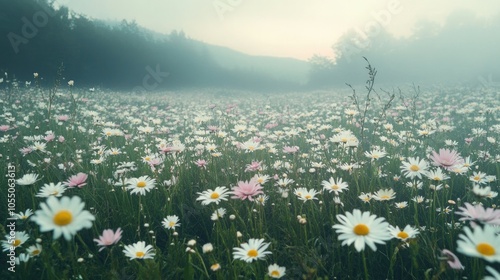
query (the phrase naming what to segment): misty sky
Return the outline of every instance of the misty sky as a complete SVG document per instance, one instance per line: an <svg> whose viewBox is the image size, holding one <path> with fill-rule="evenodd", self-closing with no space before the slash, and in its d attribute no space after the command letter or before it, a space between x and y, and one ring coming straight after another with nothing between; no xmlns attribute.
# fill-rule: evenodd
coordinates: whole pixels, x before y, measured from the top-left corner
<svg viewBox="0 0 500 280"><path fill-rule="evenodd" d="M378 24L376 20L377 16L388 31L399 36L409 36L416 22L426 20L443 23L449 14L459 11L468 11L485 18L500 14L500 1L496 0L473 1L459 0L442 0L438 1L424 0L405 0L393 1L389 0L351 1L338 0L322 1L286 0L124 0L56 0L57 3L67 6L74 11L96 19L113 20L135 20L140 25L161 33L169 33L173 30L183 30L189 37L212 44L226 46L249 54L299 58L305 60L316 54L333 56L331 46L348 30L357 28L362 30L368 25L375 29Z"/></svg>

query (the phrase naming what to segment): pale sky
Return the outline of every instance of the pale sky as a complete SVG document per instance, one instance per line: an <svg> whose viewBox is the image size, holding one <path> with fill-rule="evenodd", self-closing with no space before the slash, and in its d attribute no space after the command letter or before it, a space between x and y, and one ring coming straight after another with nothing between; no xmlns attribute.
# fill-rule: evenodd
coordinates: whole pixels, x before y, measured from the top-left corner
<svg viewBox="0 0 500 280"><path fill-rule="evenodd" d="M67 6L74 11L96 19L111 20L135 20L139 25L161 33L169 33L173 30L182 30L191 38L212 44L224 46L249 54L285 57L290 57L306 60L315 54L333 56L332 46L345 32L357 28L363 31L367 25L372 28L383 27L391 33L403 36L410 35L415 23L421 20L428 20L442 23L450 13L461 11L467 11L475 14L479 17L488 17L500 14L500 0L471 1L467 0L356 0L233 0L56 0L57 3Z"/></svg>

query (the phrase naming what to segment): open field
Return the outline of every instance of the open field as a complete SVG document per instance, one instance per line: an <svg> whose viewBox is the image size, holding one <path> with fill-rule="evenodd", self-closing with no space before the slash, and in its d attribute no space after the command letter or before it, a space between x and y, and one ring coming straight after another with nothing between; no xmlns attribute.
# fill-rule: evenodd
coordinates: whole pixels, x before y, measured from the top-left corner
<svg viewBox="0 0 500 280"><path fill-rule="evenodd" d="M491 88L404 88L388 92L371 92L369 102L362 86L353 97L352 91L275 94L235 93L214 89L132 95L117 92L91 91L65 85L54 91L35 86L8 89L0 84L1 103L0 128L0 164L3 168L1 200L3 262L2 279L266 279L273 277L288 279L479 279L499 273L500 254L498 180L500 172L500 101L498 90ZM10 252L15 252L16 263L8 264Z"/></svg>

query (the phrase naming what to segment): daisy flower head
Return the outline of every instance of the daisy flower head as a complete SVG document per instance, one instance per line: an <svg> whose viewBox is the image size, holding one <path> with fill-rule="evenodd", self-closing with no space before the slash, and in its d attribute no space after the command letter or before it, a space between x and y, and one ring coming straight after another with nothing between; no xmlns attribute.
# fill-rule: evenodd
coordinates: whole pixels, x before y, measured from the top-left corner
<svg viewBox="0 0 500 280"><path fill-rule="evenodd" d="M464 234L460 234L457 243L457 251L463 254L468 256L482 258L490 262L500 262L500 237L496 233L495 227L488 225L486 225L483 227L478 226L474 227L473 231L468 227L464 227Z"/></svg>
<svg viewBox="0 0 500 280"><path fill-rule="evenodd" d="M232 188L232 193L235 195L231 197L234 198L238 198L242 200L244 200L248 198L248 200L253 201L253 196L255 196L259 194L263 194L263 190L262 192L263 187L254 179L256 178L253 178L249 181L240 181L238 182L238 186Z"/></svg>
<svg viewBox="0 0 500 280"><path fill-rule="evenodd" d="M130 260L137 259L152 259L155 255L152 245L147 245L147 247L145 241L140 241L131 245L127 245L125 246L123 251L125 255L125 256L130 258Z"/></svg>
<svg viewBox="0 0 500 280"><path fill-rule="evenodd" d="M412 179L416 177L420 178L421 179L423 174L426 174L428 168L428 164L425 160L425 159L420 160L417 156L417 158L413 158L409 157L407 162L403 161L401 167L400 167L402 172L404 173L405 177Z"/></svg>
<svg viewBox="0 0 500 280"><path fill-rule="evenodd" d="M211 218L212 221L216 221L219 220L219 219L224 217L226 213L226 209L224 208L221 208L217 209L212 213Z"/></svg>
<svg viewBox="0 0 500 280"><path fill-rule="evenodd" d="M365 249L365 245L367 245L375 252L377 249L375 244L384 244L384 241L391 239L390 233L388 230L389 225L383 217L378 217L375 215L371 215L370 212L362 212L358 209L354 209L352 213L346 211L346 215L338 214L337 218L340 223L332 226L333 229L336 229L336 233L339 234L338 239L342 241L342 245L350 245L354 243L355 249L359 252Z"/></svg>
<svg viewBox="0 0 500 280"><path fill-rule="evenodd" d="M218 205L221 200L223 200L227 201L228 192L229 190L225 187L216 187L215 190L210 189L206 191L201 192L198 192L199 196L196 200L201 202L202 205L207 205L213 202L214 203Z"/></svg>
<svg viewBox="0 0 500 280"><path fill-rule="evenodd" d="M48 197L50 196L61 197L64 192L65 192L66 188L63 184L59 182L60 183L54 184L55 183L46 184L42 187L36 196L37 197Z"/></svg>
<svg viewBox="0 0 500 280"><path fill-rule="evenodd" d="M121 228L118 228L115 233L112 229L110 229L104 230L102 235L97 239L92 240L97 243L98 246L103 246L98 250L101 251L107 246L109 246L115 244L120 240L122 236L122 232Z"/></svg>
<svg viewBox="0 0 500 280"><path fill-rule="evenodd" d="M294 191L294 193L298 198L299 199L305 202L311 200L315 200L319 199L315 196L319 193L316 190L312 189L307 190L306 188L296 188Z"/></svg>
<svg viewBox="0 0 500 280"><path fill-rule="evenodd" d="M385 201L394 199L396 194L393 189L383 189L374 193L372 196L375 200L380 201Z"/></svg>
<svg viewBox="0 0 500 280"><path fill-rule="evenodd" d="M3 251L8 251L12 248L16 249L26 242L29 238L29 235L24 231L16 231L14 236L13 236L9 234L5 235L5 239L7 239L1 241L3 249Z"/></svg>
<svg viewBox="0 0 500 280"><path fill-rule="evenodd" d="M277 264L273 264L268 266L268 275L272 278L278 279L284 276L285 275L286 267L282 267Z"/></svg>
<svg viewBox="0 0 500 280"><path fill-rule="evenodd" d="M342 181L342 178L336 178L338 179L330 178L329 181L324 180L322 183L323 189L329 191L329 192L333 192L337 195L344 190L348 190L348 185L347 183Z"/></svg>
<svg viewBox="0 0 500 280"><path fill-rule="evenodd" d="M452 168L454 166L463 164L464 160L463 159L458 153L458 152L454 150L444 149L439 149L439 153L432 151L432 156L431 154L430 158L433 162L432 163L433 165L442 167L448 170Z"/></svg>
<svg viewBox="0 0 500 280"><path fill-rule="evenodd" d="M460 261L456 255L450 251L446 249L442 249L441 253L443 260L447 261L447 262L450 267L451 268L457 270L463 270L464 268Z"/></svg>
<svg viewBox="0 0 500 280"><path fill-rule="evenodd" d="M174 215L170 215L163 219L162 224L166 229L174 229L175 231L175 228L180 226L179 220L178 216Z"/></svg>
<svg viewBox="0 0 500 280"><path fill-rule="evenodd" d="M42 246L39 244L34 244L36 245L29 246L26 251L30 257L34 257L39 256L42 251Z"/></svg>
<svg viewBox="0 0 500 280"><path fill-rule="evenodd" d="M394 227L391 224L389 227L389 231L392 236L403 241L407 241L408 239L412 239L416 237L419 233L419 230L415 228L410 225L406 225L404 229L400 229L398 226Z"/></svg>
<svg viewBox="0 0 500 280"><path fill-rule="evenodd" d="M238 259L250 263L256 260L264 259L266 255L271 254L271 252L265 250L269 247L270 243L264 243L264 239L257 239L251 238L247 243L243 243L238 247L233 248L233 255L234 259Z"/></svg>
<svg viewBox="0 0 500 280"><path fill-rule="evenodd" d="M15 219L26 220L33 214L33 211L30 209L26 209L26 211L24 212L15 213L14 216L17 218Z"/></svg>
<svg viewBox="0 0 500 280"><path fill-rule="evenodd" d="M387 154L386 152L378 150L372 150L371 152L367 151L364 153L366 157L370 158L372 161L377 160L386 156Z"/></svg>
<svg viewBox="0 0 500 280"><path fill-rule="evenodd" d="M40 205L41 209L36 211L31 220L38 224L41 232L53 231L53 239L58 239L62 234L67 241L68 241L80 230L84 228L92 228L92 222L96 218L88 211L83 209L85 205L79 196L67 197L63 197L59 199L51 195L47 200Z"/></svg>
<svg viewBox="0 0 500 280"><path fill-rule="evenodd" d="M84 173L81 172L76 175L70 177L64 184L70 188L76 187L81 188L86 185L86 181L88 177L89 176L85 173Z"/></svg>
<svg viewBox="0 0 500 280"><path fill-rule="evenodd" d="M477 222L481 224L487 224L500 226L500 210L491 208L487 208L485 209L482 205L478 204L477 205L473 205L469 203L465 203L463 207L459 207L460 212L456 212L457 215L464 216L458 220L463 221L471 221L472 227L475 227Z"/></svg>
<svg viewBox="0 0 500 280"><path fill-rule="evenodd" d="M133 178L127 179L125 183L127 184L127 185L126 189L131 190L131 194L137 193L135 194L145 195L147 191L148 192L155 187L156 181L155 179L152 179L147 176L142 176L138 178Z"/></svg>
<svg viewBox="0 0 500 280"><path fill-rule="evenodd" d="M34 173L30 173L24 175L19 179L16 180L16 184L19 185L27 186L28 185L32 185L38 181L39 180L38 176L39 175Z"/></svg>

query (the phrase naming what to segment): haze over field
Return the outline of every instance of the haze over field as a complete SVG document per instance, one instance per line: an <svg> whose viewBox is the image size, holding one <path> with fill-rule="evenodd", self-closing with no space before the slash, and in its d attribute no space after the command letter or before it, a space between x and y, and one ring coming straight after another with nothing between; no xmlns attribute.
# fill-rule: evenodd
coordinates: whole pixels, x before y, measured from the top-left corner
<svg viewBox="0 0 500 280"><path fill-rule="evenodd" d="M378 81L389 84L414 83L465 83L469 85L494 84L500 79L500 37L495 35L500 28L500 2L491 0L478 3L467 1L405 1L401 0L311 3L295 0L290 1L236 0L144 1L90 0L86 1L66 0L52 1L52 13L40 7L47 1L13 1L0 0L3 39L0 44L0 68L28 81L33 69L46 73L46 78L54 75L60 63L65 63L67 76L78 76L82 85L94 85L129 90L139 83L147 72L158 64L159 73L170 73L169 85L161 83L160 87L203 87L207 86L255 89L310 89L334 86L341 86L345 83L363 83L365 62L361 57L366 56L378 70ZM46 19L37 14L40 10L48 15Z"/></svg>

